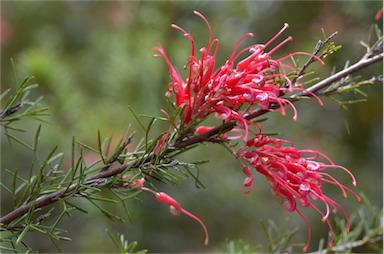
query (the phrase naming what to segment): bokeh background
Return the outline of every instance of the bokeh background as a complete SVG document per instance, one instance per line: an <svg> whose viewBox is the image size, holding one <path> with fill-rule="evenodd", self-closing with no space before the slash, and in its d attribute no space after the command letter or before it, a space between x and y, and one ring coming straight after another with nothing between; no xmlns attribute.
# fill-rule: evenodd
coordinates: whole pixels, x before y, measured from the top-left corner
<svg viewBox="0 0 384 254"><path fill-rule="evenodd" d="M287 22L291 26L284 36L292 35L294 40L276 52L276 56L295 51L312 51L317 41L323 38L321 28L328 35L338 30L335 42L344 46L340 51L326 59L326 66L313 65L319 76L326 77L334 69L342 69L347 61L356 62L366 50L359 41L367 41L374 16L382 6L382 1L138 1L1 1L1 91L9 87L15 88L11 58L20 83L26 75L34 75L39 86L36 95L44 94L43 103L50 107L50 115L44 118L49 124L43 124L40 150L43 157L55 144L70 158L72 135L85 144L96 146L98 129L104 137L112 135L117 140L124 135L129 125L136 131L136 142L142 137L143 132L129 110L128 105L138 114L161 115L160 109L166 107L165 93L169 78L167 67L163 61L154 58L152 49L158 41L163 44L171 59L181 70L190 51L190 42L178 31L171 29L170 24L177 24L193 34L198 48L207 44L208 30L203 21L192 13L194 9L200 12L210 21L214 35L221 43L217 64L222 63L229 57L236 42L244 33L251 32L256 35L243 44L265 43ZM186 216L172 216L165 205L157 203L150 194L142 193L140 201L128 200L130 218L124 223L110 221L88 202L82 204L90 213L85 214L78 212L60 222L60 227L67 229L72 242L59 242L62 252L113 252L117 251L104 230L123 233L129 241L137 240L140 248L146 248L151 252L220 252L226 240L242 240L252 245L265 244L266 240L259 221L273 220L279 226L288 219L287 229L300 228L294 242L307 242L306 225L297 214L288 212L276 202L264 177L256 177L254 189L250 195L243 195L241 190L244 177L237 161L221 146L207 145L180 158L187 162L209 159L210 163L199 165L200 179L207 189L197 189L193 180L180 181L178 186L157 184L159 188L179 200L183 206L203 219L210 231L210 243L208 247L203 246L203 233L199 225ZM292 140L297 147L318 149L351 170L358 180L358 192L363 192L375 206L382 207L382 139L382 85L363 88L368 95L368 102L350 106L346 114L352 134L347 133L339 107L326 98L324 108L311 101L298 102L299 120L293 124L291 114L284 117L277 113L268 115L269 120L263 124L263 129L281 133L280 137ZM27 171L33 158L25 148L15 145L11 148L5 139L1 138L2 170L18 168L20 172ZM311 249L316 249L320 238L326 238L328 228L313 210L304 212L311 222L313 236ZM32 233L26 240L39 252L56 252L48 238ZM339 191L332 194L351 213L361 206L351 197L344 201ZM38 123L23 120L22 125L31 131L18 136L31 141ZM377 65L359 73L365 77L382 72L382 64ZM3 191L1 213L9 211L9 199ZM119 205L103 204L108 209L123 214ZM166 130L167 126L158 124L153 131L153 136ZM340 172L343 183L350 185L349 177ZM357 98L355 94L346 94L345 99ZM2 181L7 182L7 175L2 171Z"/></svg>

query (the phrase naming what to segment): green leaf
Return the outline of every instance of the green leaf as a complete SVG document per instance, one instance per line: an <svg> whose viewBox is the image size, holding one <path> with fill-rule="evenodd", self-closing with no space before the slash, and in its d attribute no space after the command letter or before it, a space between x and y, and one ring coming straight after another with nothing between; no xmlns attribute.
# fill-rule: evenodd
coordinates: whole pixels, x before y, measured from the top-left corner
<svg viewBox="0 0 384 254"><path fill-rule="evenodd" d="M118 221L125 222L123 221L125 220L120 217L106 210L97 204L97 203L90 199L86 199L90 202L96 207L108 218L113 221Z"/></svg>
<svg viewBox="0 0 384 254"><path fill-rule="evenodd" d="M133 253L141 254L142 253L147 253L147 250L145 250L135 251L135 249L138 244L136 241L130 243L126 240L124 235L119 233L117 233L117 237L116 238L112 236L112 235L106 228L106 231L108 235L118 249L119 249L120 253L124 254Z"/></svg>
<svg viewBox="0 0 384 254"><path fill-rule="evenodd" d="M8 133L4 133L7 137L11 139L25 147L30 150L33 151L33 147L32 147L23 141L12 135Z"/></svg>
<svg viewBox="0 0 384 254"><path fill-rule="evenodd" d="M29 85L33 81L34 77L32 76L28 77L27 77L23 82L17 89L12 97L6 104L3 110L3 112L5 112L9 110L17 99L18 99L21 94L24 90L25 87Z"/></svg>
<svg viewBox="0 0 384 254"><path fill-rule="evenodd" d="M144 126L141 121L140 121L138 117L130 106L128 106L128 108L131 112L137 121L144 131L146 131L145 127Z"/></svg>
<svg viewBox="0 0 384 254"><path fill-rule="evenodd" d="M41 188L42 188L41 183L43 179L43 173L49 160L51 159L53 155L56 151L58 147L56 145L50 152L47 156L46 158L41 165L39 169L38 176L37 175L37 180L34 185L33 188L33 189L37 188L36 189L37 194Z"/></svg>
<svg viewBox="0 0 384 254"><path fill-rule="evenodd" d="M20 191L24 188L24 185L26 186L24 190L24 191L19 199L19 201L16 206L17 207L21 206L21 204L25 202L29 198L32 193L32 185L35 181L36 180L36 176L33 175L33 171L34 165L32 161L30 168L29 169L29 176L25 182L24 182L25 184L21 184L16 190L17 194Z"/></svg>
<svg viewBox="0 0 384 254"><path fill-rule="evenodd" d="M89 214L87 213L89 212L84 209L80 207L79 206L72 203L67 200L64 200L64 202L77 210L78 210L84 213Z"/></svg>
<svg viewBox="0 0 384 254"><path fill-rule="evenodd" d="M61 220L64 215L67 214L69 216L70 216L70 212L76 209L73 207L67 208L66 204L64 200L60 199L59 202L62 208L62 212L59 215L55 221L52 225L49 232L52 233L56 228L58 224Z"/></svg>
<svg viewBox="0 0 384 254"><path fill-rule="evenodd" d="M0 182L0 186L3 188L13 196L15 195L14 190L12 190L9 188L4 184Z"/></svg>
<svg viewBox="0 0 384 254"><path fill-rule="evenodd" d="M109 153L113 137L114 136L110 136L109 138L104 139L104 140L100 148L98 148L102 150L100 151L103 151L102 156L103 154L103 158L107 158L109 155ZM105 160L104 164L108 164L107 160L106 162ZM104 159L103 160L104 162Z"/></svg>
<svg viewBox="0 0 384 254"><path fill-rule="evenodd" d="M60 160L60 163L58 164L61 164L61 161L64 155L64 153L59 153L55 155L50 158L47 162L47 164L52 164L52 162L58 159Z"/></svg>
<svg viewBox="0 0 384 254"><path fill-rule="evenodd" d="M36 155L37 151L38 141L39 141L41 128L41 123L38 127L38 128L35 135L33 146L33 151Z"/></svg>
<svg viewBox="0 0 384 254"><path fill-rule="evenodd" d="M115 239L107 229L105 229L106 232L110 238L117 248L121 247L120 246L118 242L118 241L115 240Z"/></svg>
<svg viewBox="0 0 384 254"><path fill-rule="evenodd" d="M197 174L196 176L190 171L188 166L184 166L184 167L187 171L189 174L195 181L196 186L202 187L204 189L206 188L204 184L198 179L199 175L199 169L198 171L197 167L195 167L197 170Z"/></svg>
<svg viewBox="0 0 384 254"><path fill-rule="evenodd" d="M2 93L1 93L0 97L0 101L4 99L4 97L8 95L11 90L9 87L8 89L7 89Z"/></svg>
<svg viewBox="0 0 384 254"><path fill-rule="evenodd" d="M118 198L119 203L123 206L125 213L128 219L132 222L130 214L126 205L123 199L119 197L121 196L116 192L114 190L110 189L111 193L116 197L117 200Z"/></svg>
<svg viewBox="0 0 384 254"><path fill-rule="evenodd" d="M28 232L30 227L29 223L22 231L18 237L17 237L16 241L16 245L17 245L21 242L22 242L25 236Z"/></svg>
<svg viewBox="0 0 384 254"><path fill-rule="evenodd" d="M89 199L105 202L113 203L115 204L119 202L117 201L116 200L107 198L92 194L93 195L87 195L87 199Z"/></svg>
<svg viewBox="0 0 384 254"><path fill-rule="evenodd" d="M149 132L151 128L155 122L156 118L154 117L153 117L148 124L148 125L145 131L145 142L146 146L145 148L146 152L148 152L147 143L148 145L148 140Z"/></svg>

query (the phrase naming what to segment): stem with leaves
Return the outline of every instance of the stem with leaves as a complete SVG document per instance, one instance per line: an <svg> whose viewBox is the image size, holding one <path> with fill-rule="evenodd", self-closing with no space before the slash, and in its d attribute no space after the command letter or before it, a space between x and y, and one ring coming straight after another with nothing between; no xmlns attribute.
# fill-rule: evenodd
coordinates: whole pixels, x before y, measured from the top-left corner
<svg viewBox="0 0 384 254"><path fill-rule="evenodd" d="M90 167L83 167L81 158L76 162L72 157L72 167L66 176L54 178L60 180L54 189L46 190L41 186L52 177L57 175L58 166L51 167L44 179L43 170L53 158L49 157L42 165L35 183L24 181L27 186L25 193L29 192L30 196L25 198L21 204L16 205L14 209L0 218L1 231L12 230L30 223L35 212L42 208L59 201L65 201L74 196L79 196L92 199L88 192L105 188L111 189L126 186L122 180L125 173L137 171L142 174L146 174L154 177L150 168L147 173L143 168L169 167L186 166L173 158L179 154L190 149L203 142L217 142L220 138L220 134L230 132L237 124L233 121L221 124L210 130L200 135L193 135L193 128L180 133L176 131L169 134L171 138L164 151L159 154L155 150L156 143L161 137L153 141L145 139L145 144L140 148L136 148L135 152L129 154L126 150L133 138L133 134L126 138L109 158L104 157L100 144L99 149L95 149L100 155L101 159L92 165L102 162L102 166L94 168ZM343 92L358 87L361 83L344 82L346 78L383 60L384 55L381 51L383 43L383 38L379 38L378 42L373 46L368 48L367 53L356 63L308 87L302 92L291 95L286 98L295 103L302 98L323 95L327 96ZM26 116L36 118L41 117L47 108L32 110L38 103L39 99L33 103L26 99L28 91L32 88L32 78L27 78L10 98L0 113L0 122L8 138L23 144L20 140L7 132L12 123ZM337 50L333 45L329 47L330 40L337 33L334 33L323 41L319 41L312 54L322 58ZM298 83L310 65L316 60L312 56L302 67L297 69L292 80L292 86ZM337 251L349 249L365 244L369 241L372 242L375 238L361 240L343 245L335 246L331 251ZM271 111L263 109L257 109L245 117L249 122ZM369 83L382 81L382 76L376 76L364 82ZM36 152L37 140L33 146L24 145ZM276 103L270 105L270 109L277 109L280 105ZM18 179L17 172L13 172L14 182ZM5 98L9 91L5 91L0 98ZM21 218L25 218L24 223L19 223ZM36 137L41 132L39 127ZM71 156L74 157L74 149Z"/></svg>
<svg viewBox="0 0 384 254"><path fill-rule="evenodd" d="M0 218L0 223L6 225L28 212L31 208L36 209L48 205L68 196L81 192L87 186L97 187L104 179L110 178L120 174L129 168L136 168L145 163L151 161L155 155L153 152L144 157L123 164L113 168L105 169L105 168L99 173L85 180L79 184L73 184L60 190L41 197L36 200L31 201L25 204L6 215ZM372 52L368 52L364 57L354 64L309 87L306 90L316 94L326 94L334 93L336 89L343 89L340 87L323 92L320 91L325 88L329 88L333 84L349 75L353 74L378 62L383 60L384 52L374 56ZM177 149L184 149L196 144L204 142L208 142L215 136L229 131L235 127L237 123L231 122L229 123L220 125L200 135L194 136L185 140L176 139L176 141L170 147ZM270 111L267 110L259 110L261 109L255 111L245 118L250 121ZM113 158L117 158L124 149L131 141L133 136L130 136L124 144L123 149L120 149L120 153L116 154ZM316 46L315 53L318 53L327 44L320 41ZM309 64L314 62L309 60L299 71L299 75L302 75ZM300 96L312 96L306 92L292 95L291 98L296 98ZM324 41L327 42L336 34L333 34ZM272 108L277 108L279 105L271 105ZM169 150L164 156L168 153L175 152L174 150ZM12 108L17 108L15 107L10 107L7 112ZM20 109L22 107L16 106Z"/></svg>

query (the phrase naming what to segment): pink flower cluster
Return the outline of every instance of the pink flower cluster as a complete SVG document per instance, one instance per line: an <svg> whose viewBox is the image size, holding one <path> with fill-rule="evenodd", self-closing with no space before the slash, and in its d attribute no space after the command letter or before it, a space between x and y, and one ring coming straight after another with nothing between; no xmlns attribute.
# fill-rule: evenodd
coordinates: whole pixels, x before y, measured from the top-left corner
<svg viewBox="0 0 384 254"><path fill-rule="evenodd" d="M345 216L349 228L349 219L343 207L321 191L323 183L334 185L340 188L344 197L349 191L359 200L357 194L339 182L331 175L325 172L326 169L340 169L346 171L352 178L352 184L356 187L356 181L352 174L345 168L334 164L328 157L314 150L297 150L290 141L272 138L262 135L261 127L246 118L256 110L279 111L282 115L286 115L286 109L289 105L294 111L293 120L297 119L297 112L291 101L283 96L288 92L305 90L298 82L292 83L286 72L295 72L295 68L283 62L296 54L309 55L323 64L322 60L311 54L303 52L296 52L278 59L273 59L272 54L283 45L293 39L289 37L270 50L266 50L283 32L288 27L287 23L267 44L258 44L250 46L238 51L241 42L247 37L253 35L249 33L240 38L228 60L214 72L216 58L220 43L218 39L212 39L212 32L210 24L202 14L194 12L204 20L208 27L210 33L208 46L200 49L201 57L197 58L195 50L195 43L193 37L183 29L175 25L171 27L183 32L190 41L192 46L190 55L186 67L188 71L188 77L184 80L178 71L172 64L160 43L155 49L160 53L154 56L163 58L168 65L171 79L166 96L175 95L175 105L183 109L181 128L213 114L226 122L235 121L238 127L230 131L242 134L235 136L229 136L225 133L221 136L229 140L242 139L245 143L236 154L238 159L243 165L243 171L246 176L243 188L244 193L250 193L254 179L252 168L266 177L276 197L285 204L286 209L291 212L295 211L305 220L308 226L308 241L303 250L307 250L310 240L310 224L300 211L299 207L311 207L322 216L322 220L328 224L332 237L329 244L333 243L333 230L329 220L330 208L335 214L339 208ZM199 135L213 129L210 126L199 126L194 134ZM315 201L321 201L325 206L325 213L315 205ZM247 57L240 60L240 56L246 52L250 52ZM316 98L321 106L321 101L316 95L305 91ZM257 127L257 132L249 130L250 126Z"/></svg>
<svg viewBox="0 0 384 254"><path fill-rule="evenodd" d="M255 138L250 140L238 151L237 156L240 160L248 163L248 165L243 164L243 171L246 176L244 183L243 193L248 193L251 191L253 182L253 175L249 165L257 171L265 176L279 202L284 203L287 210L291 212L296 211L306 222L308 226L308 241L304 248L304 252L307 249L310 241L310 224L300 211L297 204L304 208L310 206L322 216L322 221L327 223L331 233L331 239L329 243L331 247L334 238L332 227L329 220L330 206L335 214L338 208L343 212L347 222L347 231L349 231L350 224L348 216L342 206L322 192L322 184L325 183L337 186L342 192L343 197L347 198L347 191L353 194L359 202L359 196L349 188L343 185L331 175L324 170L329 169L340 169L345 171L351 176L353 185L356 186L356 181L352 173L345 168L334 164L328 157L315 150L299 150L294 147L292 143L286 140L276 139L260 135ZM312 201L320 201L326 206L324 214Z"/></svg>
<svg viewBox="0 0 384 254"><path fill-rule="evenodd" d="M210 34L208 46L200 49L201 59L196 58L195 43L193 37L183 29L175 25L171 27L182 31L192 44L191 53L186 66L189 70L188 78L184 81L178 71L171 63L161 44L154 49L161 53L154 56L163 58L169 67L171 79L166 95L170 96L174 92L176 100L176 106L184 108L184 121L185 125L214 113L220 119L227 121L237 120L239 126L246 128L249 123L244 118L249 111L239 111L243 105L256 106L261 109L270 110L270 104L278 104L280 112L284 115L286 106L290 105L294 111L294 120L297 116L295 108L289 100L282 98L281 94L294 89L289 78L278 70L281 66L290 71L295 70L290 66L281 62L295 54L309 54L304 52L297 52L276 60L272 59L271 55L284 44L292 40L292 36L287 38L268 52L264 52L266 48L279 37L288 26L287 23L267 44L256 44L237 52L239 46L243 39L254 34L249 33L240 38L231 55L224 65L214 72L214 68L219 46L219 39L212 39L211 26L202 14L194 12L205 21L209 29ZM243 53L250 51L249 56L235 63ZM323 63L321 59L317 58L319 62Z"/></svg>

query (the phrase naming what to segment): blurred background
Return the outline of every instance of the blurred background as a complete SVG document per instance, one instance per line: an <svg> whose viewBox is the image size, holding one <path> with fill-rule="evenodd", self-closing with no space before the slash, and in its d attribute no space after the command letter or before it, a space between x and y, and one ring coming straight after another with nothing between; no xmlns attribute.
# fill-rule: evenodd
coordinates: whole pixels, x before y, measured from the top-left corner
<svg viewBox="0 0 384 254"><path fill-rule="evenodd" d="M128 108L129 105L136 114L161 115L159 110L166 107L165 93L169 79L167 65L161 60L153 58L153 48L158 42L162 43L171 59L181 71L191 49L189 41L178 31L171 28L170 24L178 24L193 35L199 48L207 45L208 33L205 23L192 13L194 9L200 12L210 21L215 39L219 38L221 42L217 65L228 59L236 42L244 33L251 32L256 35L243 44L266 43L287 21L290 26L280 40L292 34L294 40L276 52L275 58L294 51L312 52L317 41L324 38L321 29L328 35L337 31L335 42L344 48L326 59L326 66L312 65L320 77L327 77L333 69L341 70L347 61L356 62L366 51L359 41L368 41L370 27L375 22L374 15L383 6L381 1L170 1L14 1L3 1L1 8L1 89L16 88L11 61L13 58L18 84L28 75L34 75L39 86L34 96L44 95L43 103L50 107L50 115L44 118L49 124L43 124L40 150L43 158L57 143L69 161L72 135L82 142L93 146L97 146L97 130L105 137L113 135L117 142L125 133L128 126L136 130L136 143L144 134ZM281 226L288 218L287 229L300 228L294 242L306 243L307 237L306 224L296 213L289 213L275 201L268 184L262 176L256 177L253 191L247 195L242 194L243 173L237 161L221 146L206 145L179 158L188 162L209 159L209 163L199 166L200 178L207 189L197 189L193 180L180 181L178 186L157 184L158 188L179 200L183 207L199 216L206 224L210 233L209 247L203 245L203 232L199 225L186 216L172 216L167 205L160 204L149 194L141 194L142 202L131 200L126 203L131 216L124 223L110 221L88 202L82 204L90 213L74 212L72 217L63 219L60 225L73 242L59 242L62 252L113 252L118 251L104 231L123 233L129 241L139 241L139 248L146 248L151 252L220 252L226 240L242 240L252 245L265 244L266 239L259 222L270 220ZM346 114L352 134L347 133L339 107L326 98L322 108L314 101L303 101L297 104L299 119L293 124L291 111L285 118L277 113L268 114L269 120L263 124L263 130L281 133L280 137L292 140L298 148L318 149L331 157L335 162L350 169L358 180L357 192L363 192L375 206L382 207L382 151L382 93L382 85L363 88L368 95L368 101L350 106ZM1 138L2 169L18 169L27 173L33 157L25 148L15 145L11 149L6 139ZM312 249L316 249L320 238L326 238L328 228L314 210L304 211L312 226ZM46 238L36 233L28 236L27 242L39 252L56 252L53 244ZM360 206L353 197L342 199L340 191L329 188L329 193L351 213ZM31 131L17 135L24 140L32 140L38 124L31 120L19 123ZM367 78L382 72L382 65L378 64L358 73ZM2 214L10 210L10 199L2 192ZM103 204L105 208L123 215L119 205ZM335 173L345 185L351 186L349 177L343 173ZM153 132L153 136L167 129L167 125L157 125ZM345 99L357 98L355 94L345 94ZM7 175L2 171L2 181L7 182Z"/></svg>

